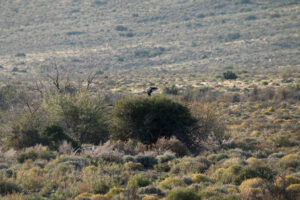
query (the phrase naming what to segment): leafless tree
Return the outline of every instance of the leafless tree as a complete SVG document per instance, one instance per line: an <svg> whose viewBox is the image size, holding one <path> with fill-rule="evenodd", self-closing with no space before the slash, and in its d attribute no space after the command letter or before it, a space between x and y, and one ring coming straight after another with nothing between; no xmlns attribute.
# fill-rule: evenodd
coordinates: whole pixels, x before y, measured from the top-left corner
<svg viewBox="0 0 300 200"><path fill-rule="evenodd" d="M86 89L89 90L90 86L93 82L97 75L97 72L91 71L93 72L89 72L88 76L86 82L87 80L87 84Z"/></svg>

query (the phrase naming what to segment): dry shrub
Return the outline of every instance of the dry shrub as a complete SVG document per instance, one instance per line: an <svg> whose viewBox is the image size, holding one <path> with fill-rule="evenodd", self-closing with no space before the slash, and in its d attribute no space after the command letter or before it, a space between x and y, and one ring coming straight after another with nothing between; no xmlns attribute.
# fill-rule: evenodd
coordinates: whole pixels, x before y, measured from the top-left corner
<svg viewBox="0 0 300 200"><path fill-rule="evenodd" d="M264 180L260 178L253 178L243 181L239 187L240 191L241 191L242 199L252 200L259 199L267 198L267 196L270 196L269 192L266 186L266 184Z"/></svg>
<svg viewBox="0 0 300 200"><path fill-rule="evenodd" d="M89 156L93 159L97 159L99 158L103 159L107 161L111 161L122 162L122 157L124 154L117 149L116 149L114 144L109 141L101 145L96 146L92 145L82 147L81 154L81 155L85 155Z"/></svg>
<svg viewBox="0 0 300 200"><path fill-rule="evenodd" d="M222 142L225 138L224 134L226 129L222 119L221 117L221 113L217 113L218 109L216 104L212 103L204 103L194 102L189 106L193 116L197 119L198 122L196 127L194 127L190 134L191 140L192 140L194 144L193 148L196 150L198 149L199 151L199 145L208 149L215 149L219 148Z"/></svg>
<svg viewBox="0 0 300 200"><path fill-rule="evenodd" d="M70 143L65 140L60 144L58 149L60 154L66 154L70 155L74 150L71 143Z"/></svg>
<svg viewBox="0 0 300 200"><path fill-rule="evenodd" d="M186 186L186 185L183 180L181 180L177 177L169 177L165 179L159 183L159 187L163 189L172 189L176 187Z"/></svg>
<svg viewBox="0 0 300 200"><path fill-rule="evenodd" d="M159 138L153 147L160 151L170 151L174 152L177 156L184 156L190 153L189 152L189 151L185 144L183 143L174 136L170 138L169 139L164 137L163 138Z"/></svg>

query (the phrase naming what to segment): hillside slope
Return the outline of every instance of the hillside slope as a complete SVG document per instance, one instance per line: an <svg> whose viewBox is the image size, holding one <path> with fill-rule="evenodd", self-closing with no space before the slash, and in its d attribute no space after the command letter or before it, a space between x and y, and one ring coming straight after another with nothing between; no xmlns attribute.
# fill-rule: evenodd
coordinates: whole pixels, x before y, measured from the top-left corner
<svg viewBox="0 0 300 200"><path fill-rule="evenodd" d="M137 0L82 0L56 0L50 1L34 0L30 1L8 0L1 0L0 5L0 63L8 73L16 64L30 72L30 68L38 66L46 60L54 59L60 63L72 63L72 66L83 66L92 65L104 70L141 68L154 66L162 68L180 66L205 68L218 68L229 65L236 67L265 67L299 65L300 61L299 51L300 9L300 3L296 0L282 1L266 0L226 0L222 1L212 0L166 0L162 1L154 0L141 1Z"/></svg>

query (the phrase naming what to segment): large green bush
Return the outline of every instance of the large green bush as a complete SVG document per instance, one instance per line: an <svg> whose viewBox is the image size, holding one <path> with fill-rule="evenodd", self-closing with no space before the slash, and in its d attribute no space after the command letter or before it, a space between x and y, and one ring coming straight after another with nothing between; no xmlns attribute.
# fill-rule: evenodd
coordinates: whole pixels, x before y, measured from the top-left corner
<svg viewBox="0 0 300 200"><path fill-rule="evenodd" d="M74 140L64 133L64 132L63 128L57 125L46 126L45 128L41 135L42 140L44 145L46 145L52 150L58 150L59 145L65 140L71 143L74 148L78 147L78 145Z"/></svg>
<svg viewBox="0 0 300 200"><path fill-rule="evenodd" d="M98 144L101 142L105 142L108 138L108 129L106 121L108 113L106 112L106 108L101 100L101 99L94 98L90 93L80 92L74 95L64 95L50 96L47 100L45 108L50 114L52 122L60 125L68 132L66 133L82 144L85 143Z"/></svg>
<svg viewBox="0 0 300 200"><path fill-rule="evenodd" d="M25 127L21 125L17 125L13 127L11 138L10 136L9 141L9 146L13 147L15 149L20 149L33 146L37 144L41 143L40 134L39 136L38 130L33 127Z"/></svg>
<svg viewBox="0 0 300 200"><path fill-rule="evenodd" d="M119 101L114 108L113 123L113 138L116 139L127 140L131 138L136 139L146 144L152 144L156 142L158 138L176 136L180 140L184 142L188 141L187 135L189 128L195 124L196 120L192 116L188 108L181 104L173 101L164 97L157 96L152 98L135 97L131 98L124 98Z"/></svg>

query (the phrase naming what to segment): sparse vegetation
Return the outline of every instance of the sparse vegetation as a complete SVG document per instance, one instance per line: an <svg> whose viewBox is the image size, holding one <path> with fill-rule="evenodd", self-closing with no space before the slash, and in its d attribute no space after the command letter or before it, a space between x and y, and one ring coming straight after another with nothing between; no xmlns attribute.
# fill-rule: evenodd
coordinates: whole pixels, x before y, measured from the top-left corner
<svg viewBox="0 0 300 200"><path fill-rule="evenodd" d="M103 0L81 1L62 1L55 0L42 2L30 1L0 1L0 153L0 200L70 200L156 200L160 199L171 200L239 200L291 200L300 199L300 74L298 50L299 46L299 1L246 0L202 1L179 0L153 1L111 1ZM150 87L158 87L149 97L144 91Z"/></svg>

